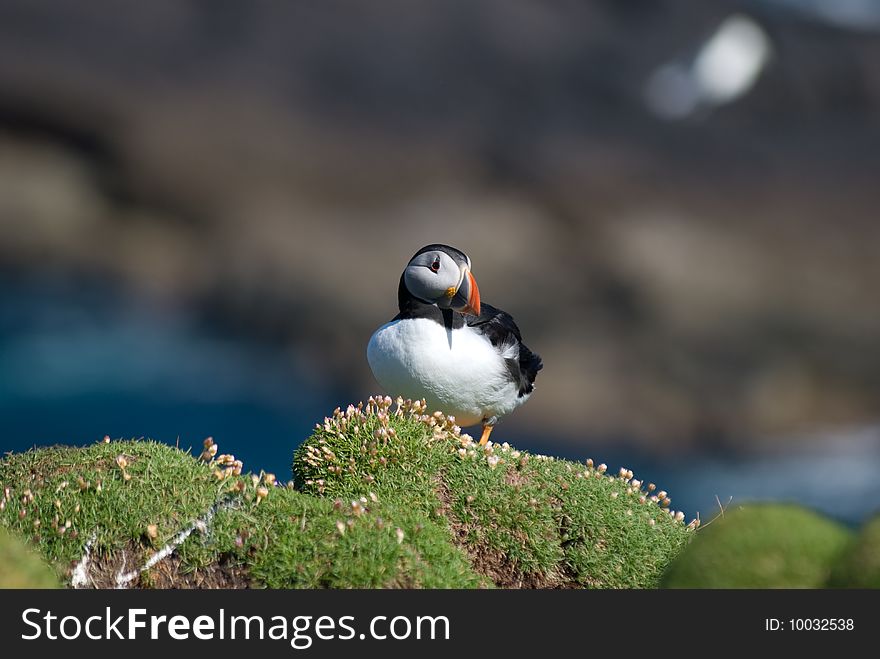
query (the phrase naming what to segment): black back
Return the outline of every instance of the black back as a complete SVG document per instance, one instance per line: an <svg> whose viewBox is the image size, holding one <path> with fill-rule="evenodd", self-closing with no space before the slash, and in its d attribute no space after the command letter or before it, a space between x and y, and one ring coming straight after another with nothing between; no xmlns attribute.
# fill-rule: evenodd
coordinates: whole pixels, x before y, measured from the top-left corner
<svg viewBox="0 0 880 659"><path fill-rule="evenodd" d="M520 397L533 392L536 375L543 367L543 363L539 355L533 352L524 344L518 327L510 314L484 303L481 306L481 314L477 316L468 315L463 317L468 326L475 328L488 337L493 346L502 351L505 345L513 345L517 346L518 357L516 359L506 358L505 362L514 382L518 384Z"/></svg>

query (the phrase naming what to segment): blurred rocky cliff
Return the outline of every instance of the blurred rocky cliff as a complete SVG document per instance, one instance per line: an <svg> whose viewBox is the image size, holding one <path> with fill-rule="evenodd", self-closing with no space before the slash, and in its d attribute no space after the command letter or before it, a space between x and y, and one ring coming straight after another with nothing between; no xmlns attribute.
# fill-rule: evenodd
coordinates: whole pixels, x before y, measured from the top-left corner
<svg viewBox="0 0 880 659"><path fill-rule="evenodd" d="M546 365L533 400L516 414L516 425L565 436L624 437L665 444L736 445L745 438L785 437L820 428L866 423L880 418L880 222L880 34L872 21L845 24L804 8L820 3L659 1L528 2L476 1L352 3L176 1L60 3L43 0L0 0L0 270L6 278L49 272L69 280L105 279L170 307L190 308L236 335L272 344L280 357L305 365L316 380L345 383L360 395L376 389L363 355L370 332L395 314L399 271L418 246L443 241L468 251L485 300L510 311ZM745 43L760 34L761 53L751 86L737 98L681 104L683 74L710 66L701 50L730 16L746 17Z"/></svg>

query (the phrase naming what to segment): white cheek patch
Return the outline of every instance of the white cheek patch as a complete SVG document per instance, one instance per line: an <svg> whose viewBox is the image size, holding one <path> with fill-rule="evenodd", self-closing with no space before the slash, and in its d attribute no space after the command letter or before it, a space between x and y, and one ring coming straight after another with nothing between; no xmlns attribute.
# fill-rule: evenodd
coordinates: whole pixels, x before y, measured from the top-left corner
<svg viewBox="0 0 880 659"><path fill-rule="evenodd" d="M433 303L443 295L446 287L442 287L436 274L432 272L429 268L421 265L409 265L405 272L405 284L410 293L416 297L428 303Z"/></svg>
<svg viewBox="0 0 880 659"><path fill-rule="evenodd" d="M404 283L411 294L420 299L429 303L434 303L442 298L448 289L453 288L457 289L461 284L462 275L458 266L453 259L443 252L421 254L407 266L404 272ZM432 271L431 266L438 258L441 263L438 272Z"/></svg>
<svg viewBox="0 0 880 659"><path fill-rule="evenodd" d="M445 280L460 280L460 269L456 261L447 254L440 251L437 255L440 261L440 269L439 274L442 275ZM452 285L456 284L454 281Z"/></svg>

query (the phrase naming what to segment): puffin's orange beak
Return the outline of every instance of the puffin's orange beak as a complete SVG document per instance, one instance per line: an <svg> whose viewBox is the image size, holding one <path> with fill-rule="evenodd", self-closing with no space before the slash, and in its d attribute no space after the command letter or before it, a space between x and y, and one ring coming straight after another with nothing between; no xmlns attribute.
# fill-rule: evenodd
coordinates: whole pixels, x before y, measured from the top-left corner
<svg viewBox="0 0 880 659"><path fill-rule="evenodd" d="M480 298L479 289L476 281L469 269L466 269L462 282L455 294L452 302L451 307L457 311L480 316Z"/></svg>
<svg viewBox="0 0 880 659"><path fill-rule="evenodd" d="M465 277L468 281L469 285L469 293L466 306L464 311L472 314L478 316L480 315L480 295L477 283L471 272L468 270Z"/></svg>

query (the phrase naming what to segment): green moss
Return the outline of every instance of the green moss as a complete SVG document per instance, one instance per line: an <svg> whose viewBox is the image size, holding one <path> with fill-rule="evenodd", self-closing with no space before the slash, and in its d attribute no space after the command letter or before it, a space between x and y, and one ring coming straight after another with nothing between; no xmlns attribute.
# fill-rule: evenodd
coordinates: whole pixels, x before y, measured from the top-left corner
<svg viewBox="0 0 880 659"><path fill-rule="evenodd" d="M86 541L93 532L97 536L94 545L99 552L120 549L145 534L149 525L156 523L159 542L167 541L188 521L195 518L215 501L220 489L209 468L173 447L150 441L119 441L97 444L86 448L52 447L11 455L0 463L0 483L12 488L11 498L0 517L7 527L33 540L48 560L67 563L80 558ZM124 471L117 462L119 457L127 463Z"/></svg>
<svg viewBox="0 0 880 659"><path fill-rule="evenodd" d="M835 567L829 585L836 587L863 588L880 588L880 516L876 516L865 524L851 548L842 558Z"/></svg>
<svg viewBox="0 0 880 659"><path fill-rule="evenodd" d="M141 587L236 586L365 588L386 587L462 588L504 586L655 587L663 569L694 534L626 475L613 478L591 466L519 452L508 446L478 447L442 415L427 417L419 403L392 406L390 399L371 400L366 406L337 412L296 450L293 465L296 488L276 486L270 475L236 475L232 458L205 454L198 459L175 448L150 441L115 441L82 448L52 447L11 455L0 462L0 484L11 489L0 516L0 525L27 539L70 580L70 569L88 552L90 584L113 587L118 579ZM172 555L145 569L153 555L172 541Z"/></svg>
<svg viewBox="0 0 880 659"><path fill-rule="evenodd" d="M478 447L468 437L463 440L453 422L440 415L426 416L418 403L391 406L387 399L370 403L362 409L337 410L295 453L293 468L298 485L314 495L348 500L373 492L393 506L421 513L424 527L440 527L488 583L506 586L530 585L534 586L649 587L656 585L661 572L693 534L665 509L651 500L648 492L632 486L631 476L611 477L583 464L531 455L506 446Z"/></svg>
<svg viewBox="0 0 880 659"><path fill-rule="evenodd" d="M275 588L371 588L399 586L460 588L476 585L478 579L467 563L435 526L425 525L423 517L417 513L382 501L357 502L358 507L285 489L275 489L260 506L234 510L219 516L211 549L229 551L242 563L249 566L250 574L259 584ZM241 547L236 547L235 537L246 538ZM397 529L402 530L404 541L399 541Z"/></svg>
<svg viewBox="0 0 880 659"><path fill-rule="evenodd" d="M835 563L851 542L851 532L840 524L807 509L795 505L753 504L727 513L702 529L697 538L672 564L663 579L663 586L673 588L816 588L824 586Z"/></svg>
<svg viewBox="0 0 880 659"><path fill-rule="evenodd" d="M15 588L57 588L61 585L52 568L41 558L37 552L27 546L21 541L0 528L0 585L0 589Z"/></svg>

